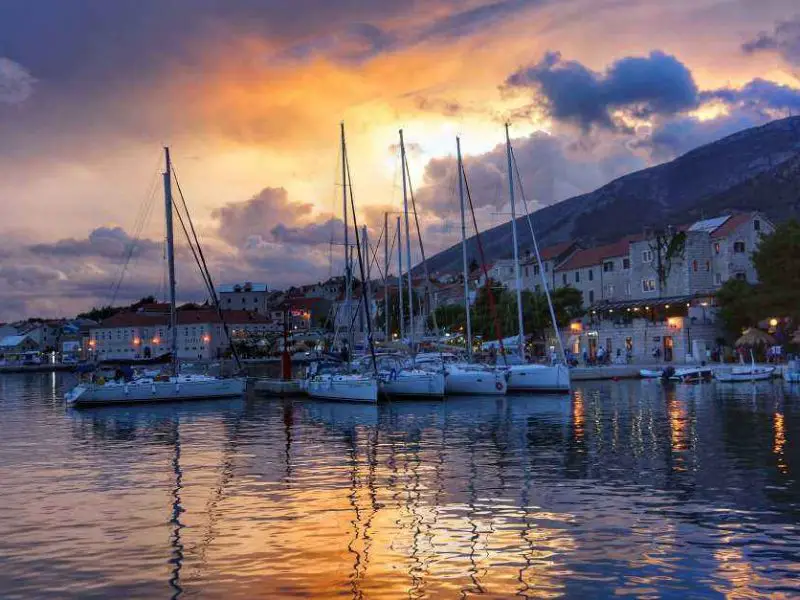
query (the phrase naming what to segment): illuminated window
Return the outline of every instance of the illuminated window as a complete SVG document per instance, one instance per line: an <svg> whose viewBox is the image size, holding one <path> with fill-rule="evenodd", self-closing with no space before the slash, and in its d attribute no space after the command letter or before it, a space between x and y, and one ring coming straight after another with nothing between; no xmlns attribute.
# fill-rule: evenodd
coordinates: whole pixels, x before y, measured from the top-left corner
<svg viewBox="0 0 800 600"><path fill-rule="evenodd" d="M654 292L656 289L655 279L642 279L642 292Z"/></svg>

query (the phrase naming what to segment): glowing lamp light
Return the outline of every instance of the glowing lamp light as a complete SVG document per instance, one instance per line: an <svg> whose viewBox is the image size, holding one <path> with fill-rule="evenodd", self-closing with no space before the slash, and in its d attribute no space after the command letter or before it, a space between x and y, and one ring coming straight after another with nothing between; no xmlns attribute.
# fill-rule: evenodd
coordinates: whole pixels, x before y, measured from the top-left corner
<svg viewBox="0 0 800 600"><path fill-rule="evenodd" d="M687 308L690 307L690 303L687 302L686 304Z"/></svg>
<svg viewBox="0 0 800 600"><path fill-rule="evenodd" d="M97 342L93 339L89 341L89 346L93 348L95 347Z"/></svg>
<svg viewBox="0 0 800 600"><path fill-rule="evenodd" d="M141 342L140 338L136 337L134 338L133 339L133 345L137 346L141 344Z"/></svg>
<svg viewBox="0 0 800 600"><path fill-rule="evenodd" d="M582 324L580 323L571 323L570 326L570 330L574 333L580 333L582 330Z"/></svg>
<svg viewBox="0 0 800 600"><path fill-rule="evenodd" d="M667 321L668 327L673 328L680 328L682 322L680 318L678 317L670 317Z"/></svg>
<svg viewBox="0 0 800 600"><path fill-rule="evenodd" d="M670 307L670 306L668 303L666 306L665 304L665 309L669 309Z"/></svg>
<svg viewBox="0 0 800 600"><path fill-rule="evenodd" d="M774 318L771 318L769 321L770 326L772 327L776 327L778 324L778 319Z"/></svg>
<svg viewBox="0 0 800 600"><path fill-rule="evenodd" d="M210 341L210 336L207 334L202 337L202 341L205 343L209 343Z"/></svg>
<svg viewBox="0 0 800 600"><path fill-rule="evenodd" d="M613 309L609 309L609 313L613 313L614 312Z"/></svg>
<svg viewBox="0 0 800 600"><path fill-rule="evenodd" d="M160 343L160 339L159 337L155 337L152 339L152 343L155 345L161 344Z"/></svg>
<svg viewBox="0 0 800 600"><path fill-rule="evenodd" d="M633 311L636 312L638 312L640 310L639 307L634 307Z"/></svg>

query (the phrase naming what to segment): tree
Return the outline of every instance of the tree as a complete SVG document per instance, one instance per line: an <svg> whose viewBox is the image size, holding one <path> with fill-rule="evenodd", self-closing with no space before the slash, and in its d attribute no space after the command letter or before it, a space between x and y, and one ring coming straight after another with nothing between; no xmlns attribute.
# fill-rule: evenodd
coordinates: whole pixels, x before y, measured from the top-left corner
<svg viewBox="0 0 800 600"><path fill-rule="evenodd" d="M447 330L458 330L466 325L466 312L463 305L459 304L449 304L437 307L435 311L436 317L436 321L440 328ZM433 329L433 319L429 317L428 322L429 329Z"/></svg>
<svg viewBox="0 0 800 600"><path fill-rule="evenodd" d="M585 313L583 306L583 295L581 291L570 286L555 289L551 294L551 298L554 308L558 325L562 328L567 326L571 320L582 317Z"/></svg>
<svg viewBox="0 0 800 600"><path fill-rule="evenodd" d="M753 263L758 273L759 283L757 287L758 307L764 312L758 315L760 319L775 316L790 317L796 323L800 322L800 223L795 220L790 220L778 226L772 234L762 237L759 247L752 255Z"/></svg>
<svg viewBox="0 0 800 600"><path fill-rule="evenodd" d="M753 315L758 309L757 287L743 280L735 279L730 279L723 284L716 294L716 302L718 306L717 316L721 321L728 341L732 342L741 335L742 330L756 323L759 319Z"/></svg>
<svg viewBox="0 0 800 600"><path fill-rule="evenodd" d="M665 290L674 261L683 260L685 252L686 232L674 232L671 227L664 230L658 230L653 232L653 236L648 246L653 253L653 268L656 274L659 287L659 294L662 294Z"/></svg>

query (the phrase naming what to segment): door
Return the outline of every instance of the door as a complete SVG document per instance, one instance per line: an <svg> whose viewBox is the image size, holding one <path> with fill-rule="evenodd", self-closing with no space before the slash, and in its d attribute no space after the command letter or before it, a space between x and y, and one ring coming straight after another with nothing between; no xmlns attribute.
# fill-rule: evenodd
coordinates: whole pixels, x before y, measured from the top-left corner
<svg viewBox="0 0 800 600"><path fill-rule="evenodd" d="M595 361L597 353L597 337L588 337L589 349L589 358L591 362Z"/></svg>
<svg viewBox="0 0 800 600"><path fill-rule="evenodd" d="M673 350L674 344L672 336L665 336L663 339L663 354L665 362L671 362L673 359Z"/></svg>

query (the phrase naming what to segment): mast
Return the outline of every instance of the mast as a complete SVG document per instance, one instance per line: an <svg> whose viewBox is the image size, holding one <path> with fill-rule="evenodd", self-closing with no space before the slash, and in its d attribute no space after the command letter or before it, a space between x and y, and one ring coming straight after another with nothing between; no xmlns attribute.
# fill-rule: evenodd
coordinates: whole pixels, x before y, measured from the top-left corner
<svg viewBox="0 0 800 600"><path fill-rule="evenodd" d="M406 161L405 149L402 128L399 132L400 138L401 160L401 164L403 188L403 196L405 231L406 243L406 252L408 275L409 326L409 345L412 355L414 354L414 320L413 287L411 261L411 249L409 229L408 197L407 194L407 176L405 167Z"/></svg>
<svg viewBox="0 0 800 600"><path fill-rule="evenodd" d="M460 138L456 136L459 191L461 223L461 234L463 269L464 291L464 298L466 318L466 337L467 356L470 361L472 360L472 334L469 295L468 276L469 278L468 267L466 237L465 205L464 198L463 166L460 142Z"/></svg>
<svg viewBox="0 0 800 600"><path fill-rule="evenodd" d="M389 259L388 230L388 212L384 212L384 306L385 328L385 340L387 343L390 339L390 323L389 300L388 280L389 274Z"/></svg>
<svg viewBox="0 0 800 600"><path fill-rule="evenodd" d="M348 214L347 176L346 153L346 144L344 122L340 122L341 142L342 182L343 210L344 234L345 287L345 315L347 331L348 351L348 365L352 351L352 336L351 323L352 319L351 310L351 273L349 251Z"/></svg>
<svg viewBox="0 0 800 600"><path fill-rule="evenodd" d="M165 203L165 215L169 288L170 310L170 349L173 374L177 375L177 350L178 346L177 339L178 332L177 327L176 294L175 289L174 241L173 230L173 204L171 180L172 176L172 169L169 148L165 146L165 171L163 176Z"/></svg>
<svg viewBox="0 0 800 600"><path fill-rule="evenodd" d="M362 298L365 305L364 309L366 313L366 304L370 296L370 289L371 265L367 226L362 224L363 249L362 253L366 258L366 277L362 287ZM371 331L372 327L372 323L367 321L367 329Z"/></svg>
<svg viewBox="0 0 800 600"><path fill-rule="evenodd" d="M524 328L521 289L521 283L518 252L518 245L516 221L515 202L514 185L509 127L506 122L505 128L508 169L509 193L511 208L511 215L513 246L513 255L515 278L519 334L519 348L520 356L524 361L525 357L524 340Z"/></svg>
<svg viewBox="0 0 800 600"><path fill-rule="evenodd" d="M402 342L405 336L403 300L403 289L402 276L403 272L402 265L402 239L400 217L399 215L397 218L397 231L398 253L398 293L399 315L399 322L400 338Z"/></svg>

